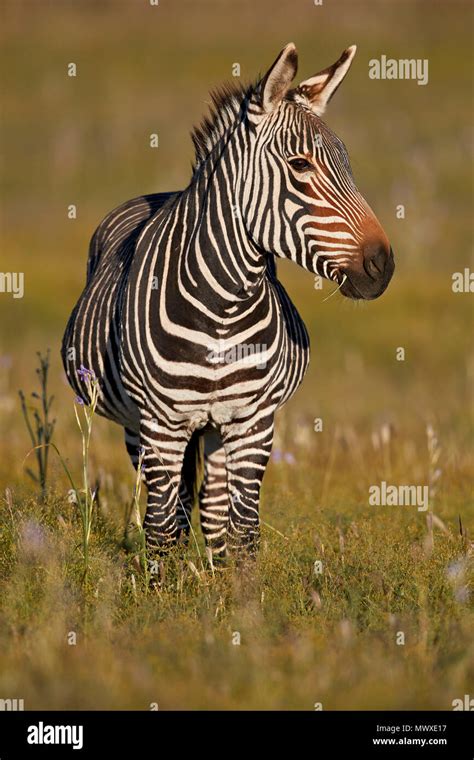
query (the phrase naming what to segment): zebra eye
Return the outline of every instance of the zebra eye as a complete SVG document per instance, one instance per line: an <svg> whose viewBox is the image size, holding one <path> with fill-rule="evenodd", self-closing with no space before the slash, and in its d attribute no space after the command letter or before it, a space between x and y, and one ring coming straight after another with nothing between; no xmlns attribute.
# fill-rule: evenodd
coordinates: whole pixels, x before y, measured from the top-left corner
<svg viewBox="0 0 474 760"><path fill-rule="evenodd" d="M313 166L310 161L304 158L298 157L299 158L290 159L289 162L290 166L296 171L300 173L313 170Z"/></svg>

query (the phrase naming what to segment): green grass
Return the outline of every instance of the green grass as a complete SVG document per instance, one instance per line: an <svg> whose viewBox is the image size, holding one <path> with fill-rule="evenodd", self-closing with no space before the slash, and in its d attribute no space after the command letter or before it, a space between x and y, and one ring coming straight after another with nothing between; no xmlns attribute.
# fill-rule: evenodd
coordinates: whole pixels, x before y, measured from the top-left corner
<svg viewBox="0 0 474 760"><path fill-rule="evenodd" d="M52 494L44 507L32 499L13 504L13 518L2 528L0 551L2 586L2 693L23 696L27 708L117 708L148 709L153 701L164 709L242 708L311 709L320 701L325 709L450 709L452 700L468 692L474 674L472 613L464 599L463 587L473 587L468 564L468 542L459 535L457 513L465 511L465 495L451 485L449 506L440 507L444 529L429 530L424 515L385 507L375 514L344 489L332 493L326 505L307 497L314 471L307 467L294 472L287 464L266 490L262 513L285 537L264 526L261 553L256 565L241 571L200 572L198 579L188 563L201 566L194 546L167 559L160 593L146 592L136 566L121 548L121 526L99 512L90 549L91 568L87 593L82 592L82 565L79 559L80 528L74 508ZM78 636L75 647L67 643L71 630ZM322 574L314 574L314 562L322 561ZM399 633L404 632L404 645L396 644ZM240 634L240 645L232 644L236 632Z"/></svg>
<svg viewBox="0 0 474 760"><path fill-rule="evenodd" d="M467 6L460 3L328 3L218 2L162 4L155 11L143 3L2 4L2 81L6 94L3 124L5 193L2 202L2 270L25 272L25 298L0 296L0 698L24 698L26 709L43 708L177 708L302 708L450 709L453 700L473 691L474 666L472 436L473 408L472 295L451 292L451 274L470 265L472 187L469 160L470 29ZM329 108L327 120L348 146L357 183L383 223L396 253L397 270L381 301L357 305L314 289L312 276L283 262L280 275L306 322L312 340L312 361L304 384L277 419L275 450L292 455L295 464L272 459L264 483L262 502L262 548L257 562L243 570L203 571L194 541L166 561L161 593L147 591L135 556L124 549L124 527L136 480L118 427L94 418L89 467L92 487L102 484L89 544L90 571L84 588L80 515L67 498L70 486L58 457L50 451L47 501L41 501L25 472L30 443L16 391L35 389L36 351L51 347L54 438L76 482L81 480L81 440L58 354L65 323L84 282L87 244L95 227L108 210L133 195L183 187L189 179L190 127L202 117L209 88L229 77L233 61L241 62L243 79L253 79L292 37L300 50L302 78L332 62L350 42L359 44L354 67ZM427 514L410 507L370 507L368 487L381 482L427 484L436 466L442 470ZM429 57L430 84L424 88L412 82L370 82L367 61L384 53L397 58ZM428 450L427 425L433 426L441 451L438 466ZM64 68L70 60L78 62L79 78L69 82ZM160 149L150 154L148 135L158 130ZM78 203L78 220L66 220L67 204ZM406 204L406 220L396 220L395 206ZM314 418L323 418L323 432L314 433ZM193 518L201 555L203 550L196 513ZM395 360L399 346L405 347L405 362Z"/></svg>

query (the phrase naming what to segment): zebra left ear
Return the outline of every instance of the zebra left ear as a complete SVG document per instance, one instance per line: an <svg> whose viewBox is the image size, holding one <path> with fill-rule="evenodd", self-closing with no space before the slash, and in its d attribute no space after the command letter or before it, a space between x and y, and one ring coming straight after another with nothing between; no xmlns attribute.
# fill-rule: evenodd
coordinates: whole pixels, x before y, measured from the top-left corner
<svg viewBox="0 0 474 760"><path fill-rule="evenodd" d="M328 103L348 72L357 49L355 44L346 49L338 60L331 66L323 70L312 77L300 83L295 89L291 90L288 94L293 99L298 102L299 101L310 107L317 115L322 115L324 112Z"/></svg>
<svg viewBox="0 0 474 760"><path fill-rule="evenodd" d="M288 43L278 56L262 80L261 85L261 105L264 112L269 113L276 109L285 96L297 72L298 58L296 49L294 43Z"/></svg>

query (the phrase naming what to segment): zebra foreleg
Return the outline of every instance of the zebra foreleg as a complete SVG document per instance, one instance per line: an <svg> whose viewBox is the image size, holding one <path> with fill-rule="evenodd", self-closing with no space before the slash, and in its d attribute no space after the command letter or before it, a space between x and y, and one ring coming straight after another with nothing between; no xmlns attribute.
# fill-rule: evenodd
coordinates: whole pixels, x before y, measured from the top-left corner
<svg viewBox="0 0 474 760"><path fill-rule="evenodd" d="M238 555L244 553L255 554L258 548L260 535L259 516L259 502L261 485L267 464L270 456L273 438L273 409L267 416L245 423L235 423L225 427L222 431L226 459L229 499L229 517L227 529L227 543L229 551Z"/></svg>
<svg viewBox="0 0 474 760"><path fill-rule="evenodd" d="M201 526L206 544L211 550L213 557L218 558L224 557L226 553L226 543L229 503L225 454L221 439L217 431L213 430L205 433L204 444L204 477L199 495L200 515Z"/></svg>
<svg viewBox="0 0 474 760"><path fill-rule="evenodd" d="M154 563L155 558L176 544L183 530L183 521L178 519L178 501L182 472L183 459L189 436L186 431L168 430L156 424L156 420L147 420L142 418L140 433L140 444L143 448L143 457L144 473L148 492L147 507L144 522L149 563Z"/></svg>

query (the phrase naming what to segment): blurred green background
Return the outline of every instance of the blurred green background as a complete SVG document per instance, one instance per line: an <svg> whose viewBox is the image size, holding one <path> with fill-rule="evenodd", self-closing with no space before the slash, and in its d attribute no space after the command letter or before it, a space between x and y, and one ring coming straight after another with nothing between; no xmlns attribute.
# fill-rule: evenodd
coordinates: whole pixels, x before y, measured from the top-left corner
<svg viewBox="0 0 474 760"><path fill-rule="evenodd" d="M302 80L334 62L350 43L359 47L351 72L329 106L325 120L347 145L357 185L379 217L395 250L397 272L381 300L356 305L338 295L323 303L332 287L314 290L312 276L283 261L278 272L307 324L312 342L312 362L303 386L278 418L276 450L290 456L271 461L265 483L262 516L281 531L308 536L309 526L325 525L336 544L340 540L328 530L343 515L352 520L367 512L367 487L383 478L402 483L426 483L430 466L425 427L431 423L442 446L442 473L434 507L448 527L455 557L459 514L472 531L473 294L451 292L452 274L472 266L472 117L473 111L472 4L462 2L325 0L321 7L308 0L179 0L150 6L148 0L66 1L1 0L2 149L1 271L25 272L24 299L0 293L0 486L12 488L18 504L33 493L22 463L30 445L20 412L17 389L35 389L36 350L52 349L51 387L57 419L56 441L73 469L80 471L80 445L72 407L73 396L65 382L59 357L60 341L68 316L84 284L88 242L96 226L110 209L139 194L179 189L188 184L193 153L189 132L206 112L210 88L232 78L232 64L240 63L242 80L252 81L269 66L286 42L296 42ZM92 466L105 483L110 519L120 518L134 479L118 429L104 420L95 422ZM388 570L408 552L414 535L424 541L425 515L412 511L372 520L376 545L395 530ZM384 54L395 59L427 58L430 82L370 80L367 62ZM390 706L442 704L425 682L418 697L402 696L409 668L401 671ZM212 692L201 700L177 685L171 705L213 706ZM59 463L51 458L52 486L61 501L68 487ZM350 691L347 700L333 695L333 704L343 707L360 703L361 695ZM78 704L58 688L50 705ZM362 645L359 676L363 684L368 647ZM40 685L32 689L38 707L48 698ZM288 700L290 706L306 704L298 689ZM150 149L150 133L159 133L159 149ZM323 433L312 432L316 416L324 420ZM67 219L68 205L77 205L77 220ZM464 689L463 677L458 667L453 683ZM405 220L395 217L398 204L406 206ZM67 77L67 65L77 64L77 77ZM405 347L405 362L396 361L397 347ZM378 690L365 703L380 705ZM259 706L259 691L245 703ZM275 704L289 706L282 695ZM236 691L226 704L235 706ZM135 695L124 702L135 707Z"/></svg>
<svg viewBox="0 0 474 760"><path fill-rule="evenodd" d="M284 262L279 271L309 327L313 345L313 363L304 389L293 403L311 399L314 414L368 416L374 396L377 410L406 415L407 423L420 414L436 414L451 429L454 415L464 434L472 366L469 362L469 335L472 324L471 295L451 293L451 274L472 264L472 173L471 166L472 66L469 4L454 2L327 2L317 7L309 0L282 2L179 1L151 6L147 0L104 2L2 2L2 109L3 184L1 240L2 271L22 271L25 275L25 298L14 300L9 294L0 295L1 353L12 358L3 361L2 393L14 393L34 360L33 349L51 346L59 376L58 345L66 320L83 286L88 243L95 227L110 208L139 194L183 188L189 180L193 153L189 132L206 111L210 88L232 78L232 63L240 63L242 80L250 81L265 70L285 43L293 39L299 51L302 79L332 63L347 45L355 42L359 47L352 71L328 108L326 120L347 145L358 185L384 225L396 253L397 271L389 290L379 303L353 305L338 296L323 304L321 291L314 291L311 276ZM413 81L380 81L368 79L368 61L383 54L395 58L429 58L429 84L421 87ZM4 405L14 415L6 422L17 458L16 409ZM406 347L406 363L394 362L396 346ZM67 63L77 63L77 78L67 77ZM159 149L149 148L150 133L159 134ZM68 205L77 205L77 220L67 219ZM406 219L396 219L396 205L405 205ZM9 471L16 463L7 455Z"/></svg>

